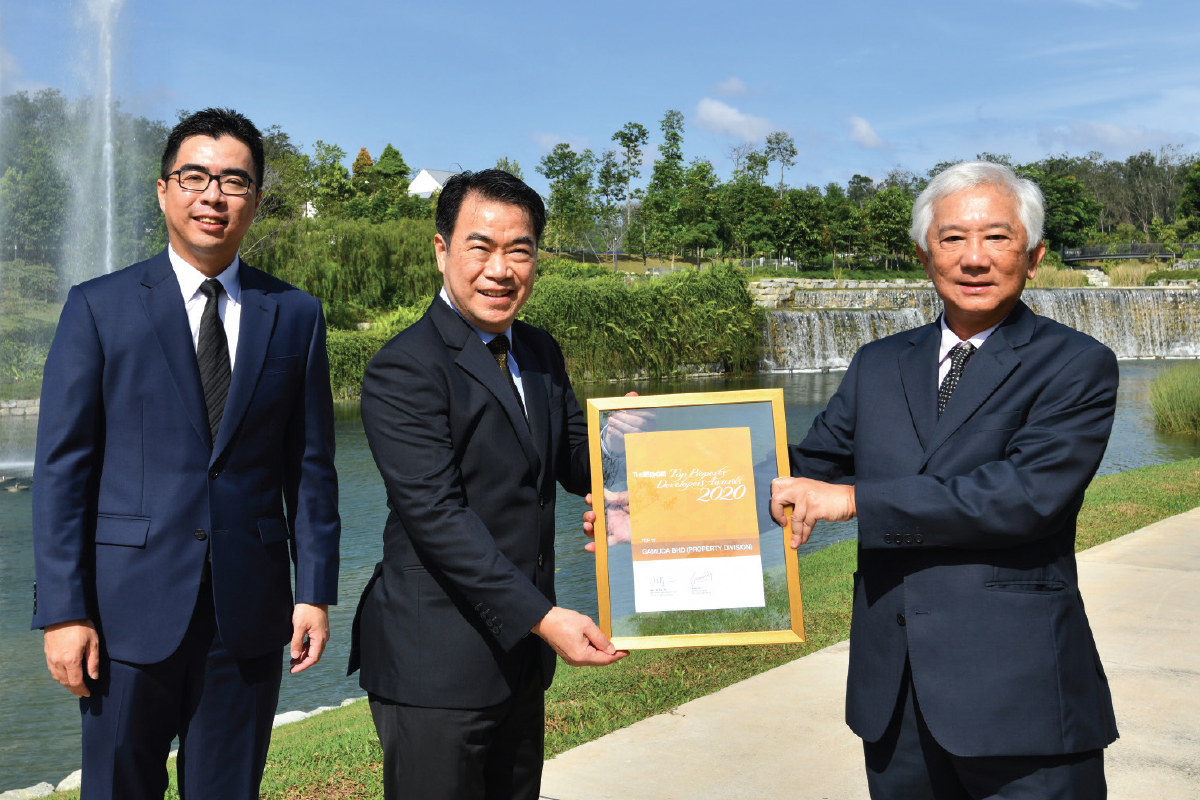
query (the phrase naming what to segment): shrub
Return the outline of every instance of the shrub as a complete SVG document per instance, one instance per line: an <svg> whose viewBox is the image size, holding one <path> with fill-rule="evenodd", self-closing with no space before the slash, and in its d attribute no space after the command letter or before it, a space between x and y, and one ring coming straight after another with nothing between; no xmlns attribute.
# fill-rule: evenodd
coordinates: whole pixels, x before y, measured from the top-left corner
<svg viewBox="0 0 1200 800"><path fill-rule="evenodd" d="M335 317L345 309L373 309L410 305L436 292L442 284L432 245L435 229L432 220L399 220L377 224L355 220L335 219L311 219L288 225L268 220L256 225L256 236L271 236L271 245L254 259L255 265L321 299Z"/></svg>
<svg viewBox="0 0 1200 800"><path fill-rule="evenodd" d="M344 397L354 396L360 394L364 372L368 363L388 339L373 332L358 332L331 330L327 331L327 352L330 364L330 377L331 387L335 396Z"/></svg>
<svg viewBox="0 0 1200 800"><path fill-rule="evenodd" d="M1150 398L1158 429L1166 433L1200 435L1200 363L1184 363L1165 369L1156 376L1151 386Z"/></svg>
<svg viewBox="0 0 1200 800"><path fill-rule="evenodd" d="M1160 271L1154 271L1147 274L1144 279L1144 285L1149 286L1154 286L1158 280L1200 280L1200 270L1164 270Z"/></svg>
<svg viewBox="0 0 1200 800"><path fill-rule="evenodd" d="M1105 266L1104 270L1110 281L1110 286L1119 287L1146 286L1146 276L1154 272L1156 268L1153 262L1134 260L1132 259Z"/></svg>
<svg viewBox="0 0 1200 800"><path fill-rule="evenodd" d="M744 371L758 362L763 312L753 305L741 273L731 267L716 267L701 273L689 271L628 285L611 279L582 281L548 277L538 282L521 318L550 332L562 347L570 377L577 381L641 375L652 377L672 375L682 367L717 365L728 371Z"/></svg>
<svg viewBox="0 0 1200 800"><path fill-rule="evenodd" d="M1076 288L1088 285L1087 277L1080 272L1070 269L1062 269L1043 263L1037 271L1036 277L1027 283L1028 288Z"/></svg>

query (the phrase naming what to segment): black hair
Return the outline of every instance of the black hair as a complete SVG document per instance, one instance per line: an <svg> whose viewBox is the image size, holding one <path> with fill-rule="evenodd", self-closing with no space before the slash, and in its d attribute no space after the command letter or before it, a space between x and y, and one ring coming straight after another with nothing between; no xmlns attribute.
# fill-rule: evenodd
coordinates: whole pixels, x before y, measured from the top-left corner
<svg viewBox="0 0 1200 800"><path fill-rule="evenodd" d="M439 196L435 218L436 229L449 246L463 201L469 194L476 193L485 199L520 206L528 213L534 229L535 240L540 241L546 222L546 212L544 202L538 193L518 178L505 171L497 169L487 169L475 172L465 171L454 175L446 182Z"/></svg>
<svg viewBox="0 0 1200 800"><path fill-rule="evenodd" d="M262 191L264 171L264 151L261 133L247 117L231 109L209 108L191 114L183 119L173 128L168 136L161 161L161 178L166 180L171 171L183 140L193 136L207 136L215 139L228 135L242 142L250 149L254 168L254 178L258 193Z"/></svg>

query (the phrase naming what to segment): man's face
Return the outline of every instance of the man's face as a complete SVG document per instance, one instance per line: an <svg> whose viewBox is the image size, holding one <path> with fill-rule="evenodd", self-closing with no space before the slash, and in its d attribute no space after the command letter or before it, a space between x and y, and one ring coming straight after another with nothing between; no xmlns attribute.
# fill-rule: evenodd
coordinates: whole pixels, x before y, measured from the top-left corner
<svg viewBox="0 0 1200 800"><path fill-rule="evenodd" d="M928 252L918 247L918 256L945 306L947 326L963 339L1001 322L1015 306L1028 278L1033 278L1045 250L1041 243L1031 252L1027 251L1027 236L1018 216L1018 199L989 185L964 190L943 198L935 204L933 221L926 237Z"/></svg>
<svg viewBox="0 0 1200 800"><path fill-rule="evenodd" d="M439 269L444 277L444 286L454 306L465 319L479 329L493 333L506 331L532 291L536 267L536 239L530 215L520 206L485 199L473 191L463 199L450 243L439 234L435 236L435 248Z"/></svg>
<svg viewBox="0 0 1200 800"><path fill-rule="evenodd" d="M259 187L253 184L248 194L241 196L223 195L216 180L210 182L207 189L198 192L182 189L176 177L158 181L158 197L173 248L188 262L205 272L215 269L217 274L232 261L255 215L260 198ZM255 172L249 146L227 134L218 139L198 135L189 137L182 142L171 170L196 169L215 175L238 175L253 181Z"/></svg>

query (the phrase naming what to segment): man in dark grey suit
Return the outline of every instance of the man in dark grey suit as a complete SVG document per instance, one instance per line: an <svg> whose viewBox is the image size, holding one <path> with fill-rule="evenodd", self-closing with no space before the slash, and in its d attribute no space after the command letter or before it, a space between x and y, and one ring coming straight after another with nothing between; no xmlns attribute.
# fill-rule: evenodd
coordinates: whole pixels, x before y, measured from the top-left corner
<svg viewBox="0 0 1200 800"><path fill-rule="evenodd" d="M801 444L792 448L792 477L775 481L771 513L784 525L784 506L794 504L792 545L806 541L816 521L858 518L859 531L846 711L847 723L863 740L872 798L1104 798L1103 749L1118 736L1110 694L1079 593L1074 548L1077 516L1112 429L1118 376L1114 353L1091 338L1034 313L1018 299L1044 255L1042 198L1037 186L994 163L957 164L934 179L915 204L911 237L946 310L935 323L869 344L857 353L834 397Z"/></svg>
<svg viewBox="0 0 1200 800"><path fill-rule="evenodd" d="M588 617L554 605L555 482L580 496L589 490L590 473L586 422L574 396L559 347L547 333L514 319L532 291L545 212L539 195L507 172L487 170L455 176L445 186L438 202L435 247L445 286L423 318L387 344L368 366L363 385L362 412L367 437L386 486L390 511L384 534L384 556L364 592L354 624L350 672L359 667L384 752L384 789L387 798L538 798L542 764L544 720L543 694L553 678L557 654L571 665L605 665L622 657Z"/></svg>

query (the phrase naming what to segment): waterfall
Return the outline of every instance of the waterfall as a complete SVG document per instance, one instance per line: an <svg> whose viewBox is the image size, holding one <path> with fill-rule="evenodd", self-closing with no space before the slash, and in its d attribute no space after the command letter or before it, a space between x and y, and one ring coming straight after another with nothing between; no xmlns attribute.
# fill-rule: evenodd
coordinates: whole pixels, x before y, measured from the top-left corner
<svg viewBox="0 0 1200 800"><path fill-rule="evenodd" d="M112 273L114 264L114 237L115 175L112 114L113 106L113 24L123 0L88 0L88 11L97 28L99 60L100 64L102 107L98 123L100 127L99 135L102 141L101 166L104 185L103 205L104 209L104 273Z"/></svg>
<svg viewBox="0 0 1200 800"><path fill-rule="evenodd" d="M941 302L931 289L845 290L797 290L793 296L793 308L768 312L765 334L763 368L772 371L813 371L845 368L858 348L871 341L934 321L941 310ZM1113 288L1109 289L1026 289L1021 298L1035 311L1085 333L1109 346L1119 358L1200 358L1200 289Z"/></svg>

